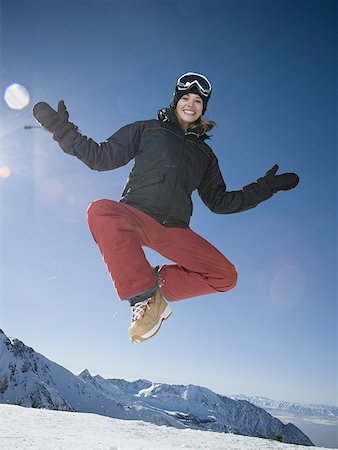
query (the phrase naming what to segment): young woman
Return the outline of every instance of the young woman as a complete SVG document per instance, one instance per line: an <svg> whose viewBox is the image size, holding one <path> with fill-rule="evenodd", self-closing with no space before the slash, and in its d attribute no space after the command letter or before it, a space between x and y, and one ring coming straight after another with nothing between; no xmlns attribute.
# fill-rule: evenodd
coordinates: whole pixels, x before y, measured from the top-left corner
<svg viewBox="0 0 338 450"><path fill-rule="evenodd" d="M92 169L100 171L116 169L134 159L134 164L119 202L105 199L95 201L88 207L88 225L101 252L120 299L128 301L131 306L132 316L129 334L131 342L136 343L151 338L159 329L163 320L171 316L171 309L168 303L207 294L228 291L236 285L237 275L235 268L216 248L189 228L192 207L191 194L196 189L202 200L211 211L220 214L235 213L253 208L279 191L294 188L299 182L298 176L292 173L276 175L278 168L277 164L261 178L237 191L227 191L215 154L205 142L214 123L203 119L212 90L209 80L201 74L190 72L178 77L170 106L159 111L157 119L140 121L124 126L104 142L99 144L81 134L75 125L69 122L69 116L63 101L59 101L58 112L42 101L34 106L33 113L35 117L44 128L53 134L54 139L66 153L74 155ZM142 248L146 246L174 262L155 269L149 265Z"/></svg>

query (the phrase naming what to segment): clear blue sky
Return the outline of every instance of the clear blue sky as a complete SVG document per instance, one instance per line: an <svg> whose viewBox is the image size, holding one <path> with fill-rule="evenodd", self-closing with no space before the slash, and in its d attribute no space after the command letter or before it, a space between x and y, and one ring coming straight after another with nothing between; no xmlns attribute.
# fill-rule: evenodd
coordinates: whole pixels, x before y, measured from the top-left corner
<svg viewBox="0 0 338 450"><path fill-rule="evenodd" d="M1 92L0 167L7 166L13 171L9 178L0 178L0 289L0 326L8 335L17 337L38 351L76 373L87 367L93 374L130 379L145 378L155 381L201 384L223 394L242 393L292 401L337 404L337 189L336 132L337 120L335 98L337 22L334 1L267 0L161 1L35 1L1 0ZM189 70L204 72L215 85L207 116L218 123L210 143L217 156L229 190L238 189L262 176L276 162L282 171L295 171L302 179L296 190L278 194L252 211L225 216L213 215L195 195L192 228L211 242L235 264L240 275L237 287L230 292L174 303L174 313L155 338L141 345L130 345L127 332L130 320L130 306L118 300L97 248L86 226L85 215L87 204L98 198L118 199L132 164L108 173L93 172L75 158L64 154L48 133L40 130L24 130L24 125L35 124L30 110L37 101L46 101L55 107L59 99L64 99L72 121L86 134L100 143L126 123L155 117L158 108L168 105L177 76ZM30 91L30 105L22 110L9 109L2 96L7 86L14 82L23 84ZM147 250L152 265L166 260Z"/></svg>

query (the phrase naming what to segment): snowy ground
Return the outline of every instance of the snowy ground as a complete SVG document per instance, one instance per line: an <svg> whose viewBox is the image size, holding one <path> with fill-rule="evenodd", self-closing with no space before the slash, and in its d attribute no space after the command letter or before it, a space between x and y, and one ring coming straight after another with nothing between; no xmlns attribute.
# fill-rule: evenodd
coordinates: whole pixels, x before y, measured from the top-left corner
<svg viewBox="0 0 338 450"><path fill-rule="evenodd" d="M295 450L324 449L320 447L307 447L280 443L276 441L212 432L196 430L181 430L139 421L126 421L85 413L75 413L33 409L10 405L0 405L0 450L121 450L176 450L180 449L205 450Z"/></svg>

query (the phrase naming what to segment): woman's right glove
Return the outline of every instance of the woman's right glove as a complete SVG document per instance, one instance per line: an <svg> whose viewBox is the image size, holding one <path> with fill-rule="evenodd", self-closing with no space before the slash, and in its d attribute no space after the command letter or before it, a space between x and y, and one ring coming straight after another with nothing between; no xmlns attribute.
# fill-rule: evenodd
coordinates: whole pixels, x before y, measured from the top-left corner
<svg viewBox="0 0 338 450"><path fill-rule="evenodd" d="M69 117L66 107L62 99L58 104L58 110L56 111L48 104L44 102L40 102L36 104L33 108L33 115L42 126L46 130L54 134L54 133L58 126L67 122Z"/></svg>
<svg viewBox="0 0 338 450"><path fill-rule="evenodd" d="M265 181L268 185L272 192L275 193L279 191L286 191L292 189L298 185L299 181L299 176L294 173L287 173L276 175L277 170L278 171L279 167L276 163L261 179Z"/></svg>

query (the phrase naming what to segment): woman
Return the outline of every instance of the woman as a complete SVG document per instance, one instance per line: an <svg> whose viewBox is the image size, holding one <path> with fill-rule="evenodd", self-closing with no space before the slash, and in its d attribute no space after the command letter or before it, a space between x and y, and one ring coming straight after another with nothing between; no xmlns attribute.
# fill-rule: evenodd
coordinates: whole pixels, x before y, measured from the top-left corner
<svg viewBox="0 0 338 450"><path fill-rule="evenodd" d="M280 190L287 190L295 187L299 180L295 173L276 175L278 168L277 164L261 178L237 191L227 191L215 155L205 141L209 138L206 133L212 129L215 123L203 119L212 90L209 80L201 74L188 72L177 80L171 104L158 112L158 119L140 121L124 126L103 143L99 144L81 134L75 125L68 121L69 116L63 101L59 102L57 113L44 101L34 106L33 114L43 127L52 133L54 139L66 153L74 155L91 168L99 171L115 169L134 159L134 165L119 202L105 199L93 202L88 209L88 225L104 259L120 299L129 301L132 311L131 324L128 331L132 343L141 342L152 337L159 329L163 320L171 315L170 302L212 293L228 291L236 285L237 275L235 268L216 248L188 228L192 210L191 194L196 188L202 200L211 211L220 214L235 213L253 208ZM174 262L155 269L150 266L143 251L142 246L149 247Z"/></svg>

